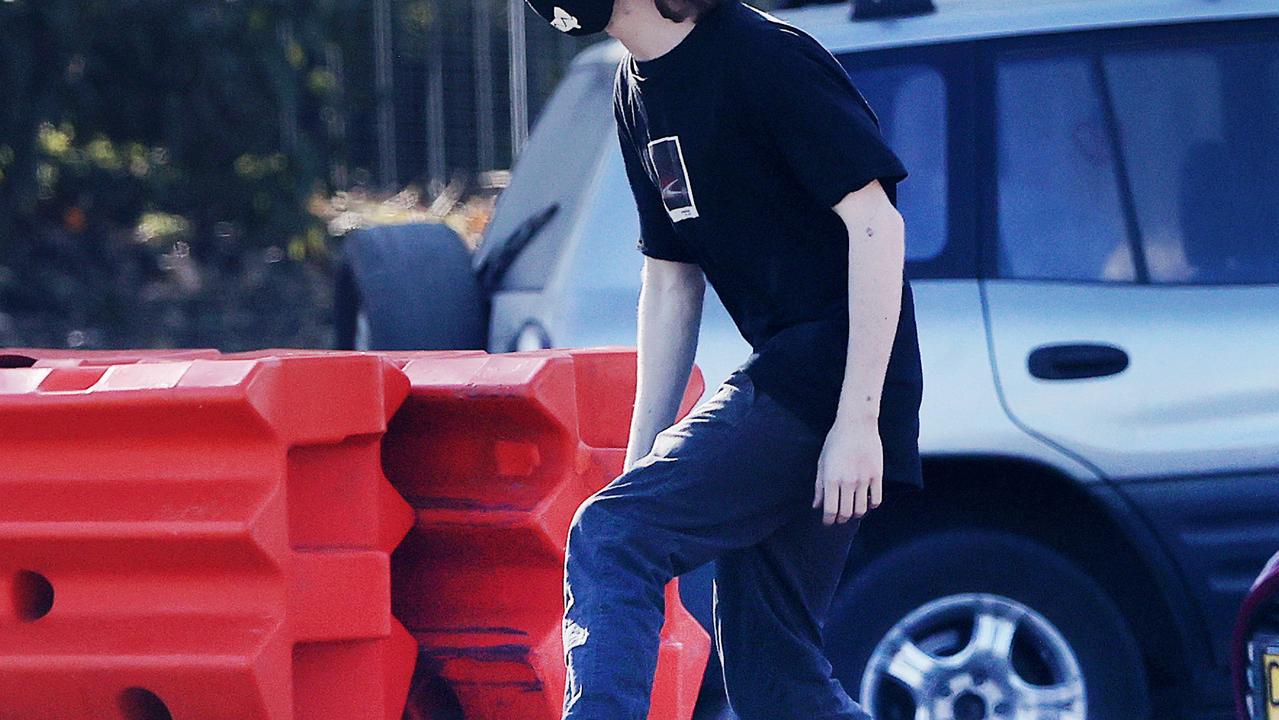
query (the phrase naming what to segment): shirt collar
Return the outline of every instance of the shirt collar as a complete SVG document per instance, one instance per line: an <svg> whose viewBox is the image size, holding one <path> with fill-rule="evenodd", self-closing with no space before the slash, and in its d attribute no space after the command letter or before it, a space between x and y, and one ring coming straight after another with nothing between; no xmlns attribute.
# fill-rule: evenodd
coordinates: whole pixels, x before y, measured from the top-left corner
<svg viewBox="0 0 1279 720"><path fill-rule="evenodd" d="M632 65L632 71L642 79L654 79L670 75L679 74L680 70L697 61L700 52L714 33L713 28L722 22L731 11L729 6L740 6L740 0L724 0L695 23L694 27L677 45L661 55L648 60L641 61L628 54L628 60Z"/></svg>

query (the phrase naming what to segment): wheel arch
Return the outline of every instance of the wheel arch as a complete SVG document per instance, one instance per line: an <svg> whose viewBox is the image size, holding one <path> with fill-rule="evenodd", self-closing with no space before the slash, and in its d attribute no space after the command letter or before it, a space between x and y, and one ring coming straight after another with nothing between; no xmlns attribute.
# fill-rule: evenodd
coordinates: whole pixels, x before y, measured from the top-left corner
<svg viewBox="0 0 1279 720"><path fill-rule="evenodd" d="M925 491L887 500L882 507L864 517L845 578L885 550L918 535L920 526L935 530L969 527L1005 530L1035 540L1063 555L1096 581L1116 604L1137 640L1145 662L1154 707L1185 702L1198 672L1191 658L1204 635L1177 618L1194 617L1193 613L1176 610L1190 605L1183 585L1172 570L1155 566L1163 552L1137 516L1124 517L1126 508L1102 486L1093 489L1040 461L998 455L924 456Z"/></svg>

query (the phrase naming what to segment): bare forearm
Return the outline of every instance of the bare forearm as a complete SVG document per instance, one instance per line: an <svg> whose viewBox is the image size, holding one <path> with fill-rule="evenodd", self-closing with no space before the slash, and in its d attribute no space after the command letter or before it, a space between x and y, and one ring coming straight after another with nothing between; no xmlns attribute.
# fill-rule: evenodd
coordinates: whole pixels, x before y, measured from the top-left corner
<svg viewBox="0 0 1279 720"><path fill-rule="evenodd" d="M674 268L667 265L660 271L654 271L650 260L646 265L639 301L637 347L638 351L637 388L625 463L626 469L651 450L655 436L674 422L690 374L696 351L704 291L704 280L699 269L686 263Z"/></svg>
<svg viewBox="0 0 1279 720"><path fill-rule="evenodd" d="M900 313L904 255L904 226L901 217L885 199L868 198L863 202L853 204L842 214L849 232L849 339L846 365L836 423L876 423L878 416L883 384Z"/></svg>

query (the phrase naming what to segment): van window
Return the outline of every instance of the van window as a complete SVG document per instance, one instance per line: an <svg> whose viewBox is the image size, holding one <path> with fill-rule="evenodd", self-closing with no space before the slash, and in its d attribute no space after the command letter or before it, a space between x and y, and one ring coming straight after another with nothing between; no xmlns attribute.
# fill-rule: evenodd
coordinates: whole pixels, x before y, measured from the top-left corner
<svg viewBox="0 0 1279 720"><path fill-rule="evenodd" d="M1073 54L1045 56L1024 54L1003 56L996 67L996 153L998 204L998 253L996 263L999 276L1007 278L1130 281L1135 275L1132 248L1124 220L1114 159L1108 139L1099 83L1091 70L1091 57Z"/></svg>
<svg viewBox="0 0 1279 720"><path fill-rule="evenodd" d="M854 82L874 111L880 122L881 133L907 169L909 176L898 185L898 208L907 221L906 258L909 262L932 260L942 252L946 244L948 212L947 92L943 76L933 66L921 64L859 69L853 55L841 59Z"/></svg>
<svg viewBox="0 0 1279 720"><path fill-rule="evenodd" d="M1223 36L1220 42L1200 40L1191 44L1140 48L1117 48L1103 51L1104 66L1114 105L1151 282L1219 284L1279 282L1279 111L1279 40L1231 41Z"/></svg>

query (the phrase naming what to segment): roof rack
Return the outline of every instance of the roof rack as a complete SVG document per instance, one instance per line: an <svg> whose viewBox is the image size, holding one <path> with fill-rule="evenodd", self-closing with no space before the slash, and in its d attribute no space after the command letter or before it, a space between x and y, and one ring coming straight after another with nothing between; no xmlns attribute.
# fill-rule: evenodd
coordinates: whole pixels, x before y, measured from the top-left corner
<svg viewBox="0 0 1279 720"><path fill-rule="evenodd" d="M931 0L853 0L853 20L860 20L910 16L935 12L936 8Z"/></svg>

